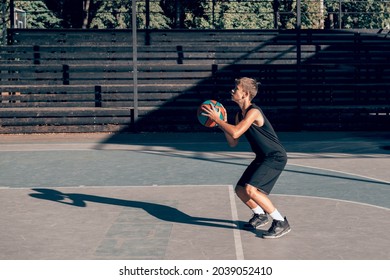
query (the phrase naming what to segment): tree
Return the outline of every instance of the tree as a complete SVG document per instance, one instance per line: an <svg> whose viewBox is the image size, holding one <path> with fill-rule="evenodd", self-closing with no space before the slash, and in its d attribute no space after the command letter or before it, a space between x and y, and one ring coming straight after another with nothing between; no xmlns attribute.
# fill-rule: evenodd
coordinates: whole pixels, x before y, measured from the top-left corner
<svg viewBox="0 0 390 280"><path fill-rule="evenodd" d="M103 1L91 0L88 19L86 22L85 28L131 28L131 12L132 4L131 0L125 0ZM151 28L162 29L169 28L169 19L163 15L163 11L158 2L154 1L149 2L145 1L137 1L137 28ZM146 5L149 4L150 20L147 24L146 13Z"/></svg>
<svg viewBox="0 0 390 280"><path fill-rule="evenodd" d="M197 19L201 18L205 16L205 8L207 0L160 0L160 5L164 13L170 20L170 24L169 24L171 28L192 28L196 27Z"/></svg>
<svg viewBox="0 0 390 280"><path fill-rule="evenodd" d="M272 28L272 6L270 2L262 1L229 1L218 0L214 1L209 1L205 6L205 16L198 21L198 25L202 28L231 29L265 29Z"/></svg>
<svg viewBox="0 0 390 280"><path fill-rule="evenodd" d="M171 20L165 15L163 10L159 3L160 2L156 0L152 1L147 0L137 4L137 9L138 13L137 17L138 21L138 28L161 29L167 29L171 28ZM149 19L147 19L147 13L149 10Z"/></svg>
<svg viewBox="0 0 390 280"><path fill-rule="evenodd" d="M301 23L300 27L304 29L310 28L315 29L322 29L324 26L324 8L323 4L324 0L301 0ZM278 28L283 29L292 29L296 28L297 22L297 1L289 0L274 0L274 5L277 9L278 13Z"/></svg>
<svg viewBox="0 0 390 280"><path fill-rule="evenodd" d="M62 28L81 28L83 24L83 8L85 0L82 1L78 0L43 0L47 6L56 16L62 20Z"/></svg>
<svg viewBox="0 0 390 280"><path fill-rule="evenodd" d="M27 13L27 28L57 28L62 26L62 20L56 16L46 5L43 1L15 1L15 7L21 9Z"/></svg>
<svg viewBox="0 0 390 280"><path fill-rule="evenodd" d="M296 6L295 1L291 0L279 0L281 12L280 13L280 22L279 27L283 29L289 29L294 28L296 21L296 14L295 10Z"/></svg>
<svg viewBox="0 0 390 280"><path fill-rule="evenodd" d="M390 1L384 0L364 0L366 1L358 0L325 0L325 7L327 15L328 28L336 27L349 29L350 28L390 28Z"/></svg>
<svg viewBox="0 0 390 280"><path fill-rule="evenodd" d="M351 1L343 1L341 8L342 16L342 28L390 28L389 22L390 2L388 1L369 0L365 1L349 0Z"/></svg>
<svg viewBox="0 0 390 280"><path fill-rule="evenodd" d="M115 0L110 1L98 0L90 0L89 10L85 12L88 13L88 19L85 24L84 28L98 28L102 29L107 28L131 28L131 1Z"/></svg>
<svg viewBox="0 0 390 280"><path fill-rule="evenodd" d="M161 29L174 28L196 28L203 29L207 28L226 29L291 29L295 28L297 15L296 6L297 0L137 0L137 27ZM16 7L20 7L28 12L28 23L30 28L131 28L131 6L132 0L15 0ZM324 20L326 28L338 28L341 21L341 28L390 28L390 1L386 0L301 0L301 28L324 28ZM1 0L3 4L11 0ZM150 17L145 14L149 11Z"/></svg>

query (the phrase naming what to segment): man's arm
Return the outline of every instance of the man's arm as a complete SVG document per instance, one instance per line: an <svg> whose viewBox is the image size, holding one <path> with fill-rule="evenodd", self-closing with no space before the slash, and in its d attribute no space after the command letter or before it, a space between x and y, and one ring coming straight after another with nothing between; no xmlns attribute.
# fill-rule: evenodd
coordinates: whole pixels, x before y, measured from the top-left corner
<svg viewBox="0 0 390 280"><path fill-rule="evenodd" d="M223 130L226 136L228 142L230 146L234 147L238 144L238 140L248 129L252 124L256 121L262 125L263 125L264 121L263 117L259 110L253 109L249 110L243 120L242 119L239 123L236 115L236 124L234 125L228 123L220 119L218 114L215 108L203 107L204 115L210 118L217 123L219 127Z"/></svg>

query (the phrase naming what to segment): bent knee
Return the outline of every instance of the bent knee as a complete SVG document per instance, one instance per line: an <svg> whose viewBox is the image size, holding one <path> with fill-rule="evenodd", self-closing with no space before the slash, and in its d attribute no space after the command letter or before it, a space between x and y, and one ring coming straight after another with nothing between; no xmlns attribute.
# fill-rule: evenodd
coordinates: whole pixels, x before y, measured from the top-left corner
<svg viewBox="0 0 390 280"><path fill-rule="evenodd" d="M258 190L257 188L251 185L247 184L247 186L246 184L244 188L243 188L246 194L251 197L255 196L257 194Z"/></svg>
<svg viewBox="0 0 390 280"><path fill-rule="evenodd" d="M248 184L244 185L246 186L238 185L236 185L235 190L236 193L244 193L248 195L253 194L256 190L257 192L257 188L254 187Z"/></svg>
<svg viewBox="0 0 390 280"><path fill-rule="evenodd" d="M250 189L252 190L248 190L248 192L247 192L250 197L253 198L257 196L258 196L259 192L259 190L257 189Z"/></svg>

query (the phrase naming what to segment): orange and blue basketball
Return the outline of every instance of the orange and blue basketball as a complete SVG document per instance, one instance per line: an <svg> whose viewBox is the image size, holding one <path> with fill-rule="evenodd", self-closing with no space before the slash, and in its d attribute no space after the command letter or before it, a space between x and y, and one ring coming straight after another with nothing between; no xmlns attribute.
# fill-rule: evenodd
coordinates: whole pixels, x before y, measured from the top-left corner
<svg viewBox="0 0 390 280"><path fill-rule="evenodd" d="M226 109L224 107L220 102L213 100L207 100L204 102L198 107L197 116L198 119L201 124L206 127L215 127L217 124L206 116L202 115L203 112L202 107L207 106L213 107L219 112L219 116L221 120L225 120L227 115Z"/></svg>

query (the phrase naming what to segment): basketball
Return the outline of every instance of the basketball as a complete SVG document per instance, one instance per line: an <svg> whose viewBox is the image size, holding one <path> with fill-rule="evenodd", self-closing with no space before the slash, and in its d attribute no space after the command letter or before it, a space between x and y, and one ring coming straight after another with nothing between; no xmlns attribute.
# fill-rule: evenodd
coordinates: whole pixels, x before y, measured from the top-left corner
<svg viewBox="0 0 390 280"><path fill-rule="evenodd" d="M219 112L219 116L221 120L227 119L226 118L227 114L226 110L222 104L214 100L207 100L204 102L198 107L197 116L198 119L201 124L206 127L213 127L217 126L217 124L206 116L202 115L203 112L202 107L207 106L213 107Z"/></svg>

